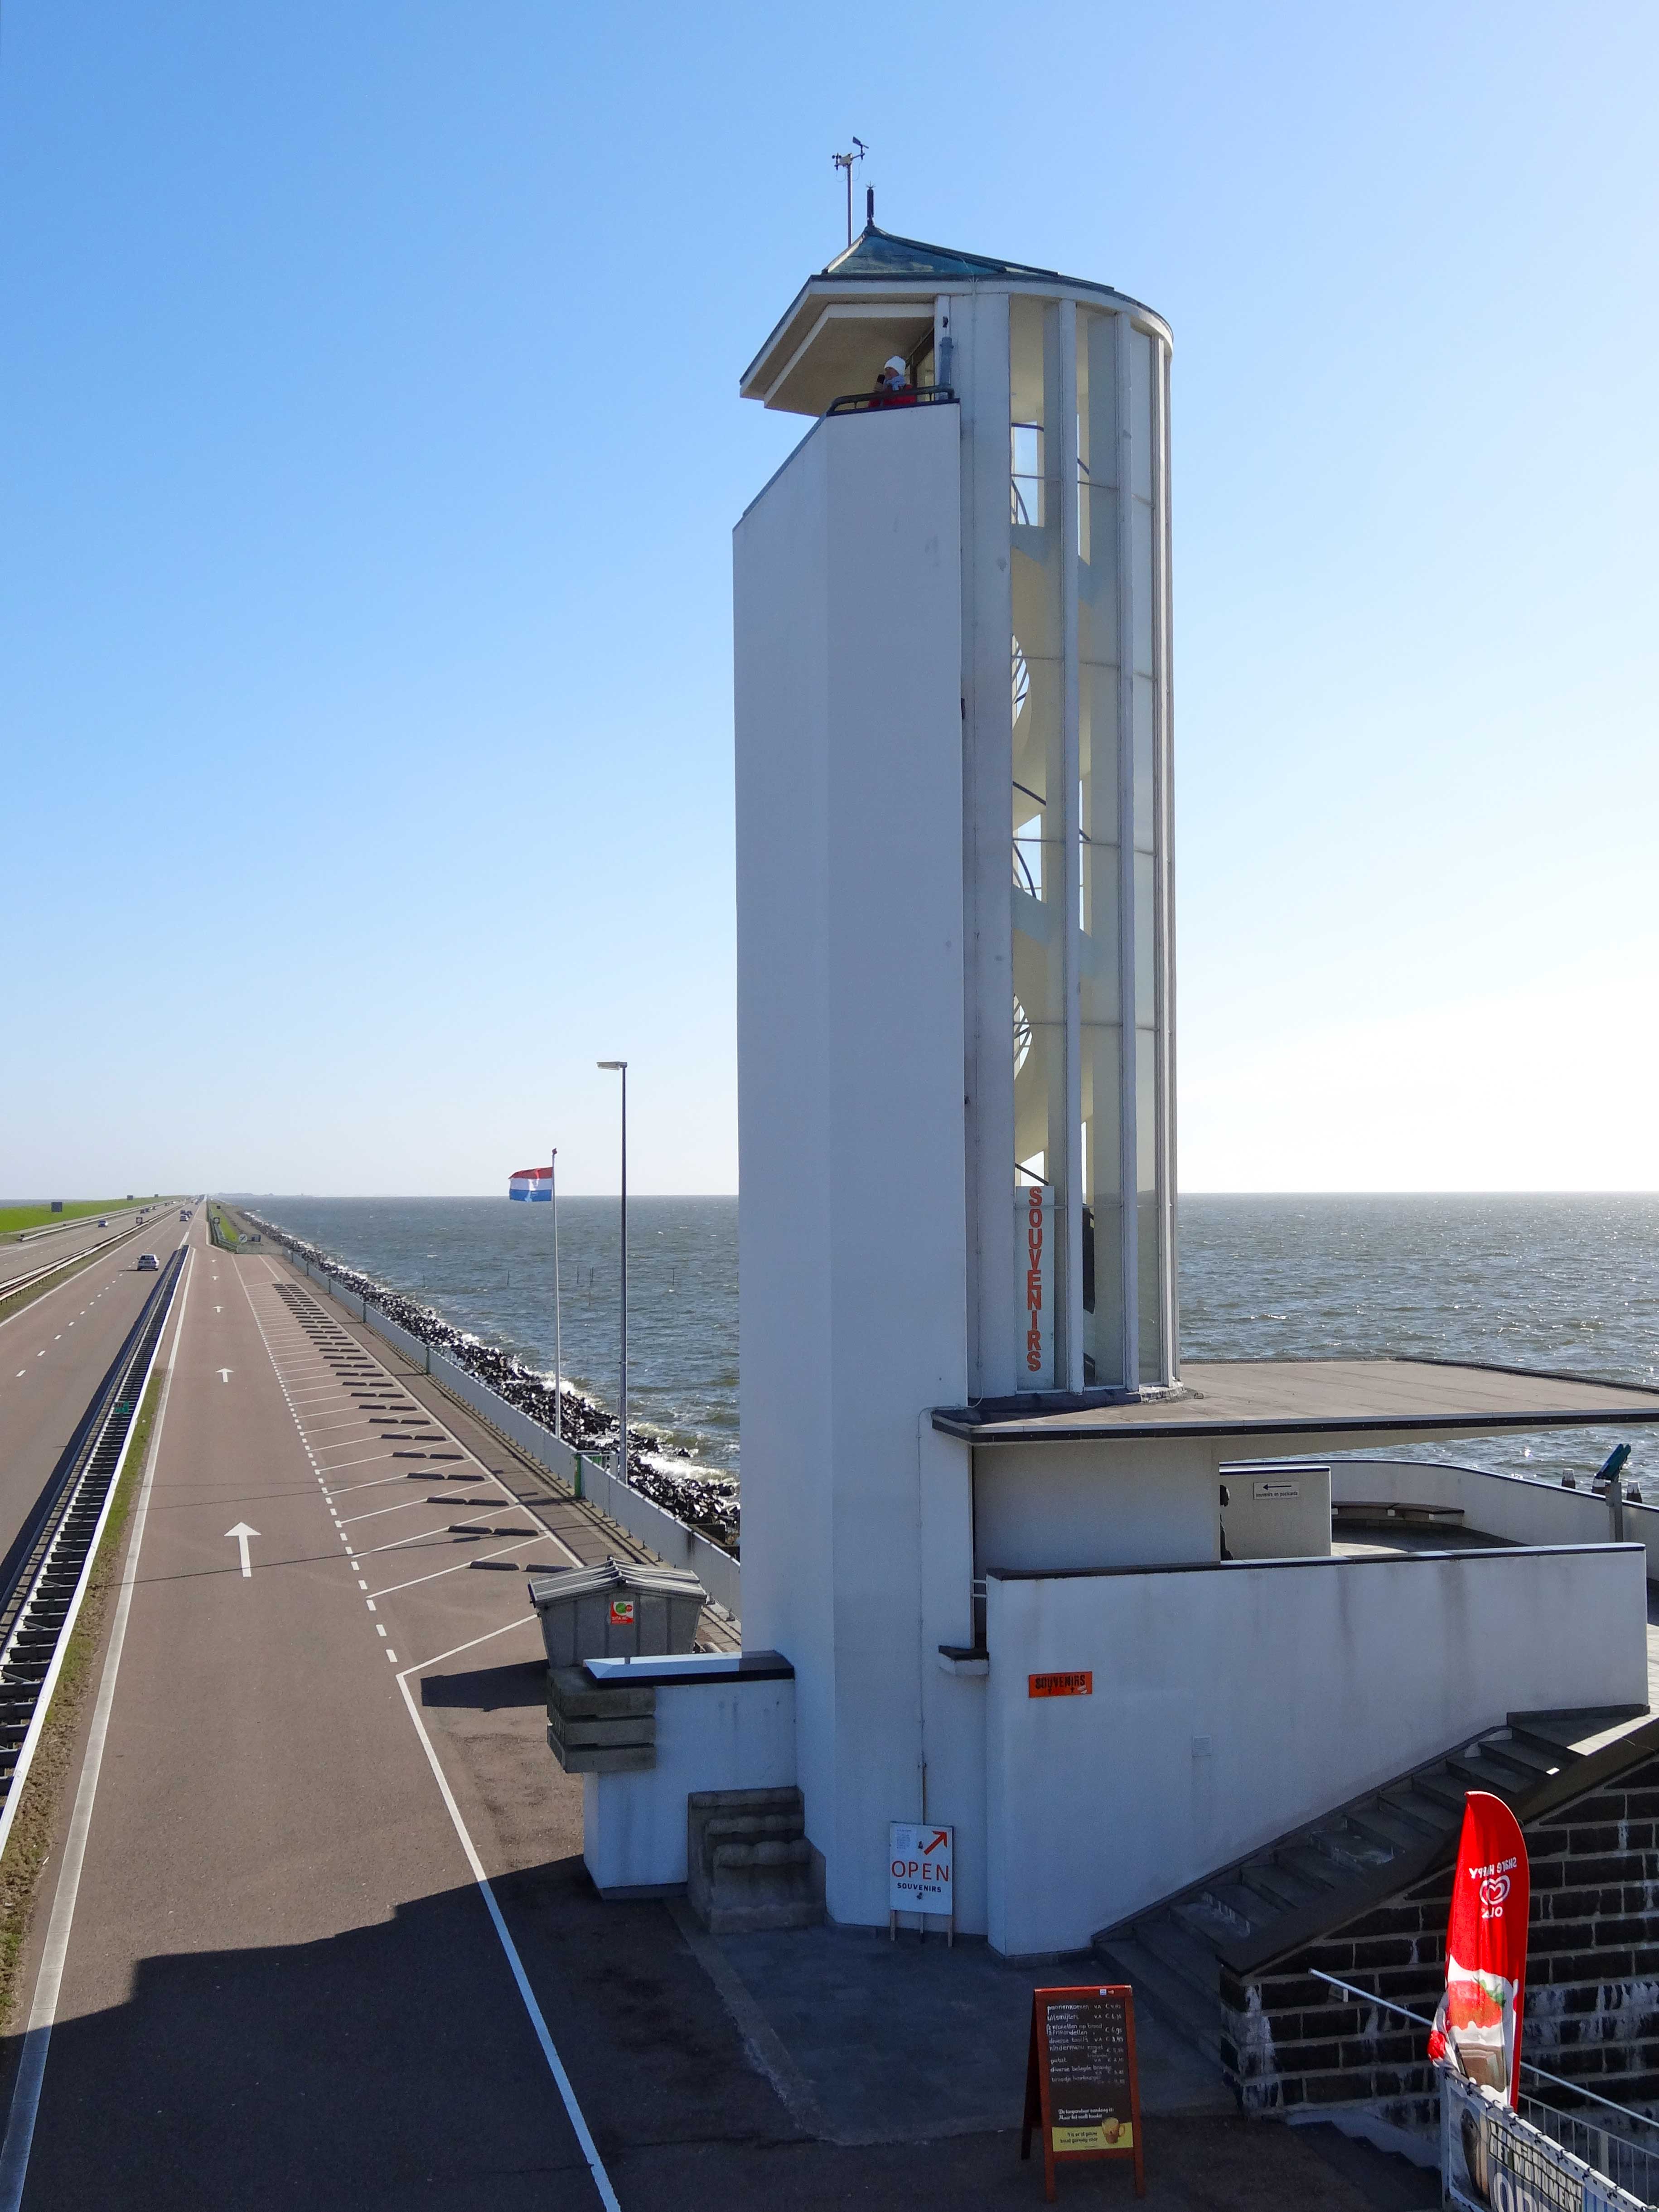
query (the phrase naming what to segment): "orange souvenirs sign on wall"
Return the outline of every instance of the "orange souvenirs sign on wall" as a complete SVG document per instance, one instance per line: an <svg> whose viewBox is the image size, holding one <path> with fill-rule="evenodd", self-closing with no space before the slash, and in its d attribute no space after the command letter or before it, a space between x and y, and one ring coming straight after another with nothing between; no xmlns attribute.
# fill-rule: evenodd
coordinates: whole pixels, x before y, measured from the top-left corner
<svg viewBox="0 0 1659 2212"><path fill-rule="evenodd" d="M1036 1698L1092 1695L1093 1681L1091 1670L1034 1673L1028 1675L1028 1698Z"/></svg>
<svg viewBox="0 0 1659 2212"><path fill-rule="evenodd" d="M1054 1188L1048 1184L1032 1184L1015 1189L1016 1235L1024 1331L1017 1366L1017 1387L1023 1390L1049 1390L1057 1387L1054 1374L1054 1314L1058 1257L1054 1233Z"/></svg>

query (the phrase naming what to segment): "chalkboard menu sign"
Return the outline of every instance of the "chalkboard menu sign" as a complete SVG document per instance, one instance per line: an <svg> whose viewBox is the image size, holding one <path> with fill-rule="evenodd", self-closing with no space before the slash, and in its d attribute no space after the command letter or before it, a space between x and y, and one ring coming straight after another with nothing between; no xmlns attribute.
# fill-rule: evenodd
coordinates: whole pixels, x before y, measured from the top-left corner
<svg viewBox="0 0 1659 2212"><path fill-rule="evenodd" d="M1047 2202L1054 2202L1056 2160L1105 2158L1133 2158L1137 2197L1145 2191L1132 1993L1125 1984L1038 1990L1034 1992L1021 2156L1029 2160L1034 2130L1042 2136Z"/></svg>

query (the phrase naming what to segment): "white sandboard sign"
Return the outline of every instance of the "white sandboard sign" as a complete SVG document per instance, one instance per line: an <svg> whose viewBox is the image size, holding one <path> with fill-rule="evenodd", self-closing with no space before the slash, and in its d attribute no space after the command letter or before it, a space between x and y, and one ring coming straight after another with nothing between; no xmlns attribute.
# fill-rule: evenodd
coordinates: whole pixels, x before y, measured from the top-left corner
<svg viewBox="0 0 1659 2212"><path fill-rule="evenodd" d="M890 1823L890 1915L906 1911L953 1917L953 1828L938 1824Z"/></svg>

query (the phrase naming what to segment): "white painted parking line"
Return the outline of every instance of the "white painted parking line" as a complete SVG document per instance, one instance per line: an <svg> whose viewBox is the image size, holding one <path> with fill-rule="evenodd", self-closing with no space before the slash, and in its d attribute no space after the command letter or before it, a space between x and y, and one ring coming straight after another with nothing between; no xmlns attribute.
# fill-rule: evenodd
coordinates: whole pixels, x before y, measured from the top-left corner
<svg viewBox="0 0 1659 2212"><path fill-rule="evenodd" d="M582 1564L574 1553L555 1536L544 1537L532 1535L487 1553L470 1553L466 1558L435 1571L383 1589L377 1595L385 1597L446 1575L467 1571L476 1559L509 1557L512 1553L542 1541L550 1541L560 1547L574 1565ZM394 1547L371 1547L375 1550L387 1550Z"/></svg>
<svg viewBox="0 0 1659 2212"><path fill-rule="evenodd" d="M498 1903L410 1689L408 1676L439 1662L431 1659L399 1672L398 1679L408 1711L507 1960L538 2043L551 2073L605 2212L621 2212L621 2208ZM475 1643L490 1640L488 1636L474 1639ZM471 1644L456 1647L457 1651L471 1648Z"/></svg>

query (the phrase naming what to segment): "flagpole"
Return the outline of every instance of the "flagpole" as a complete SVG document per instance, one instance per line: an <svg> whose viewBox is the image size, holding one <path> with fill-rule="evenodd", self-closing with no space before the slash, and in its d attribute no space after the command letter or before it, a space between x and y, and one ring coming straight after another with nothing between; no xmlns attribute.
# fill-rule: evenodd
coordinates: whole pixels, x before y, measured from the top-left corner
<svg viewBox="0 0 1659 2212"><path fill-rule="evenodd" d="M550 1155L550 1189L555 1268L556 1336L556 1437L562 1440L562 1319L556 1187L556 1149L555 1146Z"/></svg>

